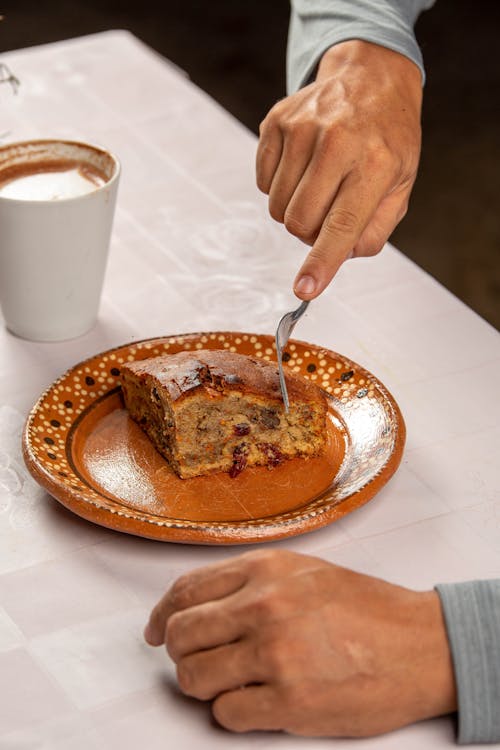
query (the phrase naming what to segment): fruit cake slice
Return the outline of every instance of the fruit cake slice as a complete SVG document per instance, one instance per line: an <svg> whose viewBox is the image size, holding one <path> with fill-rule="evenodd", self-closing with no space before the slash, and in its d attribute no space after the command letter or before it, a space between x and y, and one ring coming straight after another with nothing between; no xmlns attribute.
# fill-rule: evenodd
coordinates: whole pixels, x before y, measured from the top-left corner
<svg viewBox="0 0 500 750"><path fill-rule="evenodd" d="M194 352L185 351L160 356L123 365L121 371L121 383L125 404L132 418L143 428L158 450L168 461L179 477L188 478L217 471L226 471L234 478L247 466L264 465L272 467L289 458L315 456L323 451L326 438L326 418L327 404L324 392L310 381L293 374L286 374L291 409L286 414L281 396L277 365L271 362L224 350L201 350Z"/></svg>

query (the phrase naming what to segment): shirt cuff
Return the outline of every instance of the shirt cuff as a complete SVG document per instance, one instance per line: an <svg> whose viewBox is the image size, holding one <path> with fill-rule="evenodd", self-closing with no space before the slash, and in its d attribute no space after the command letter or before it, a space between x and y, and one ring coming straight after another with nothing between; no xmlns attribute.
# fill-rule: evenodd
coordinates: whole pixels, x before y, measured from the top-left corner
<svg viewBox="0 0 500 750"><path fill-rule="evenodd" d="M287 69L287 93L293 93L311 81L322 57L329 48L341 42L355 39L375 43L404 55L417 65L421 72L423 85L425 81L425 73L422 55L419 47L413 34L400 32L390 28L386 28L362 22L354 22L345 24L335 25L335 28L320 36L314 45L308 45L305 49L294 51L292 40L289 45Z"/></svg>
<svg viewBox="0 0 500 750"><path fill-rule="evenodd" d="M425 75L421 51L415 37L413 28L420 13L433 5L436 0L291 0L291 11L287 53L287 93L293 93L312 79L321 58L328 48L343 41L357 39L381 45L406 56L420 68L423 83Z"/></svg>
<svg viewBox="0 0 500 750"><path fill-rule="evenodd" d="M456 679L458 698L458 744L500 742L500 579L449 584L438 584L436 588L442 604Z"/></svg>

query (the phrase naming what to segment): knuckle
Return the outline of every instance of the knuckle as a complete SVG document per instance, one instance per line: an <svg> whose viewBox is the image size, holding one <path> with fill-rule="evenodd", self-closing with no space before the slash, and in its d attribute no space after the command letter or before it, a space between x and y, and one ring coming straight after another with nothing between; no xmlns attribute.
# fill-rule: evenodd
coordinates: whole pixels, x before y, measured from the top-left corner
<svg viewBox="0 0 500 750"><path fill-rule="evenodd" d="M268 113L268 114L259 124L258 130L260 138L262 139L270 126L272 122L271 115L271 113Z"/></svg>
<svg viewBox="0 0 500 750"><path fill-rule="evenodd" d="M263 167L260 165L258 165L256 171L256 184L259 191L267 195L270 189L270 183L271 181L269 177L264 171Z"/></svg>
<svg viewBox="0 0 500 750"><path fill-rule="evenodd" d="M259 568L263 565L266 565L269 561L273 559L275 555L275 550L258 549L243 554L243 559L245 559L247 565L253 568Z"/></svg>
<svg viewBox="0 0 500 750"><path fill-rule="evenodd" d="M273 621L278 618L282 609L280 597L271 585L254 596L250 606L253 616L254 622L261 624Z"/></svg>
<svg viewBox="0 0 500 750"><path fill-rule="evenodd" d="M269 194L271 187L273 174L272 170L274 161L276 160L273 152L265 147L259 145L259 151L256 163L256 183L259 190L265 194Z"/></svg>
<svg viewBox="0 0 500 750"><path fill-rule="evenodd" d="M306 682L298 684L297 681L292 681L285 685L280 685L280 697L282 704L287 706L290 711L290 716L287 722L287 732L293 735L302 736L310 734L310 719L317 711L317 703L318 699L317 692L311 689L311 684Z"/></svg>
<svg viewBox="0 0 500 750"><path fill-rule="evenodd" d="M372 257L380 253L384 247L386 242L386 238L379 238L378 240L374 241L371 245L367 246L362 254L363 257Z"/></svg>
<svg viewBox="0 0 500 750"><path fill-rule="evenodd" d="M353 234L356 230L358 226L358 216L352 211L346 208L334 207L327 215L323 225L323 229L332 234L344 236Z"/></svg>
<svg viewBox="0 0 500 750"><path fill-rule="evenodd" d="M398 161L399 161L393 151L384 143L379 143L375 144L372 144L366 151L365 159L367 168L374 171L394 171L394 168Z"/></svg>
<svg viewBox="0 0 500 750"><path fill-rule="evenodd" d="M261 134L269 130L282 127L283 123L287 116L288 104L286 96L285 98L278 100L270 109L259 125L259 133Z"/></svg>
<svg viewBox="0 0 500 750"><path fill-rule="evenodd" d="M162 625L163 616L162 611L162 607L159 602L153 609L150 615L150 622L154 628L159 629Z"/></svg>
<svg viewBox="0 0 500 750"><path fill-rule="evenodd" d="M289 669L290 661L290 650L289 645L282 639L274 637L260 644L257 648L257 655L258 663L262 665L268 674L272 675L272 678L278 681L286 682L286 677Z"/></svg>
<svg viewBox="0 0 500 750"><path fill-rule="evenodd" d="M170 602L174 610L184 609L190 605L192 597L190 595L191 588L188 574L177 579L172 586L170 590Z"/></svg>
<svg viewBox="0 0 500 750"><path fill-rule="evenodd" d="M169 654L174 660L179 651L179 641L184 629L181 626L179 614L174 613L168 620L165 631L165 643Z"/></svg>
<svg viewBox="0 0 500 750"><path fill-rule="evenodd" d="M269 193L268 192L268 186L269 188L268 182L263 175L259 172L257 172L256 179L256 184L259 191L265 194Z"/></svg>
<svg viewBox="0 0 500 750"><path fill-rule="evenodd" d="M276 140L272 138L265 134L263 134L260 139L258 147L258 154L260 162L264 162L269 158L273 159L280 155L280 150L278 150L276 144Z"/></svg>
<svg viewBox="0 0 500 750"><path fill-rule="evenodd" d="M393 185L398 186L411 185L415 180L418 164L404 151L385 142L373 144L365 150L364 174L368 173L385 175L388 181Z"/></svg>
<svg viewBox="0 0 500 750"><path fill-rule="evenodd" d="M285 211L284 220L284 224L289 233L305 242L310 241L313 235L313 229L295 215Z"/></svg>
<svg viewBox="0 0 500 750"><path fill-rule="evenodd" d="M367 248L367 250L364 254L365 257L371 257L376 255L381 252L385 244L386 240L384 239L379 239L378 241L373 243L372 247Z"/></svg>
<svg viewBox="0 0 500 750"><path fill-rule="evenodd" d="M194 681L192 671L188 666L184 660L178 663L176 670L177 674L177 679L179 687L184 694L195 696Z"/></svg>
<svg viewBox="0 0 500 750"><path fill-rule="evenodd" d="M328 125L323 127L321 134L317 140L317 153L320 161L329 160L334 152L342 153L345 142L345 135L337 125L333 123L329 123Z"/></svg>
<svg viewBox="0 0 500 750"><path fill-rule="evenodd" d="M352 257L371 257L379 253L382 249L386 240L385 236L371 234L371 236L364 236L358 241L353 249Z"/></svg>
<svg viewBox="0 0 500 750"><path fill-rule="evenodd" d="M259 132L261 135L270 129L277 126L279 118L279 102L272 107L264 118L261 122L259 126Z"/></svg>
<svg viewBox="0 0 500 750"><path fill-rule="evenodd" d="M260 573L261 572L266 573L273 570L276 566L280 566L289 553L285 550L263 549L261 550L255 550L245 554L246 562L252 571Z"/></svg>
<svg viewBox="0 0 500 750"><path fill-rule="evenodd" d="M242 732L248 731L249 727L243 719L238 713L231 698L230 694L218 696L213 703L212 708L212 712L215 719L221 726L230 731L241 733Z"/></svg>
<svg viewBox="0 0 500 750"><path fill-rule="evenodd" d="M283 223L285 211L282 204L281 200L276 199L271 194L269 201L269 212L272 218L279 223Z"/></svg>
<svg viewBox="0 0 500 750"><path fill-rule="evenodd" d="M319 161L328 164L349 164L353 159L353 134L351 133L336 120L330 120L326 123L324 123L318 136L316 142L316 150Z"/></svg>
<svg viewBox="0 0 500 750"><path fill-rule="evenodd" d="M214 697L214 693L210 686L210 679L203 675L203 671L197 670L191 659L187 658L180 661L177 667L177 680L181 691L186 695L202 700L208 700Z"/></svg>
<svg viewBox="0 0 500 750"><path fill-rule="evenodd" d="M315 137L316 131L316 125L309 117L305 116L290 118L284 121L282 125L283 132L288 136L297 149L301 148L304 143L308 142Z"/></svg>

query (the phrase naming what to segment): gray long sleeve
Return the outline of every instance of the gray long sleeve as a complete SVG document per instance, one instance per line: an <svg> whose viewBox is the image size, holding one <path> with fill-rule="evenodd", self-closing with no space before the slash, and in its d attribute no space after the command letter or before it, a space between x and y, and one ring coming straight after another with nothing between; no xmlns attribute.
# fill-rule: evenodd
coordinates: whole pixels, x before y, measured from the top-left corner
<svg viewBox="0 0 500 750"><path fill-rule="evenodd" d="M449 584L439 584L436 588L442 603L454 668L458 694L459 744L500 742L500 579Z"/></svg>
<svg viewBox="0 0 500 750"><path fill-rule="evenodd" d="M288 94L296 91L309 80L322 56L327 49L337 43L351 39L359 39L376 43L401 53L415 62L419 67L424 77L422 56L413 31L413 27L420 12L432 6L435 0L291 0L291 15L288 41L287 64L287 86Z"/></svg>
<svg viewBox="0 0 500 750"><path fill-rule="evenodd" d="M458 740L459 744L500 742L500 579L452 584L439 584L436 588L442 603L457 684L459 724ZM413 27L420 12L432 6L435 0L291 0L292 7L287 52L287 88L289 93L296 91L310 80L324 52L333 45L351 39L359 39L376 43L401 53L417 64L425 78L421 53L413 32Z"/></svg>

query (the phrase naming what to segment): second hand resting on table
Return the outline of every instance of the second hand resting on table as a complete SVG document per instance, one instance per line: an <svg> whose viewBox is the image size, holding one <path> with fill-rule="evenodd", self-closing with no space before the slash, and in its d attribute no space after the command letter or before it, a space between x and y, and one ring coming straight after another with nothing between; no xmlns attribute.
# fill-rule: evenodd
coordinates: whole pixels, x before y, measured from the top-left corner
<svg viewBox="0 0 500 750"><path fill-rule="evenodd" d="M176 665L179 685L184 693L202 700L213 700L213 714L220 724L233 731L284 730L293 734L315 736L365 736L381 733L420 720L456 710L455 686L447 638L438 595L435 591L414 592L337 566L317 558L286 551L258 550L191 572L179 579L155 607L145 632L146 640L155 647L164 643Z"/></svg>

